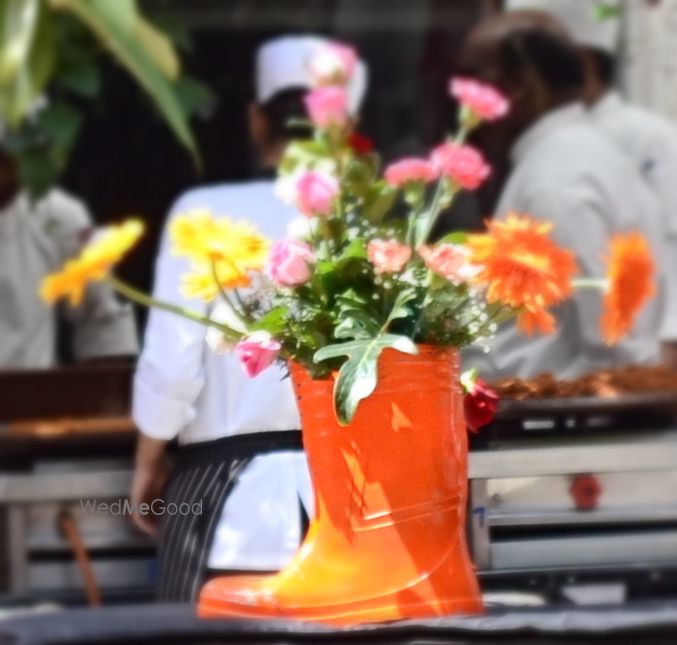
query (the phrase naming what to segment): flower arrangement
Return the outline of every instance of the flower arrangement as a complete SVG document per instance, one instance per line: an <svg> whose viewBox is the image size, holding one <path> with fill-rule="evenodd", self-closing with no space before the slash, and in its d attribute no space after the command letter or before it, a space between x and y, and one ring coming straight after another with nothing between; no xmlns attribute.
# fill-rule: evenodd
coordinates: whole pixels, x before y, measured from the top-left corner
<svg viewBox="0 0 677 645"><path fill-rule="evenodd" d="M170 226L175 252L190 259L192 269L182 284L186 294L211 301L220 297L230 311L226 324L150 298L111 275L112 266L134 242L142 230L138 221L111 228L60 272L47 278L41 292L49 302L67 296L76 304L88 280L107 280L120 292L143 305L158 306L214 328L237 354L247 375L253 377L277 360L293 360L305 366L316 379L335 374L335 409L339 422L348 424L360 402L377 387L377 361L384 348L415 354L419 344L461 347L476 343L488 344L499 325L513 318L524 333L551 333L556 323L550 309L570 297L575 288L596 288L606 292L601 332L610 343L619 340L632 326L634 317L653 291L653 261L647 243L638 233L619 234L611 241L607 276L579 278L575 254L557 246L550 236L552 225L521 213L488 223L485 234L453 233L432 244L428 239L441 211L449 207L460 190L476 190L492 171L481 153L466 142L469 133L481 123L501 118L509 109L508 101L494 89L468 79L452 79L449 90L460 103L458 132L435 148L428 158L404 158L381 171L378 157L364 145L353 147L344 87L355 66L355 52L344 46L328 48L310 63L316 87L307 94L306 103L315 134L310 140L291 142L281 163L277 194L295 206L300 215L290 228L289 237L270 243L247 222L236 222L203 210L178 215ZM469 375L463 381L467 392L479 391L485 410L494 410L496 401Z"/></svg>

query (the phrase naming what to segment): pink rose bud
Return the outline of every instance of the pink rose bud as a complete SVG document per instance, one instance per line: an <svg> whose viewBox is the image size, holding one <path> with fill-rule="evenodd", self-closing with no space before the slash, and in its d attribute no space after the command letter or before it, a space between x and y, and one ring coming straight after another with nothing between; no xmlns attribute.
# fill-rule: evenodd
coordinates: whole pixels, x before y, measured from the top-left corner
<svg viewBox="0 0 677 645"><path fill-rule="evenodd" d="M411 182L428 183L435 180L439 175L439 170L429 161L425 159L413 158L404 158L387 166L384 174L387 183L398 188Z"/></svg>
<svg viewBox="0 0 677 645"><path fill-rule="evenodd" d="M248 377L252 378L256 376L272 364L277 358L281 348L281 344L273 338L268 332L262 331L255 331L236 345L235 351L239 358L243 369Z"/></svg>
<svg viewBox="0 0 677 645"><path fill-rule="evenodd" d="M328 174L317 171L310 171L303 174L298 180L296 186L296 192L297 206L301 213L309 217L318 216L329 216L332 211L333 203L339 191L339 184L336 178Z"/></svg>
<svg viewBox="0 0 677 645"><path fill-rule="evenodd" d="M458 286L469 281L479 273L481 268L468 262L469 251L463 246L445 243L441 243L433 247L429 246L423 246L418 249L419 254L429 269L438 275Z"/></svg>
<svg viewBox="0 0 677 645"><path fill-rule="evenodd" d="M454 183L463 188L469 190L476 190L490 174L491 169L480 152L471 146L457 144L449 142L437 147L433 152L431 158L432 163L445 175L451 179Z"/></svg>
<svg viewBox="0 0 677 645"><path fill-rule="evenodd" d="M478 120L493 121L502 118L508 113L510 106L509 100L493 87L471 79L459 78L453 78L449 83L449 93L473 113Z"/></svg>
<svg viewBox="0 0 677 645"><path fill-rule="evenodd" d="M319 49L310 62L310 70L314 83L319 86L337 84L344 85L349 81L353 74L357 65L358 59L356 52L351 46L336 42Z"/></svg>
<svg viewBox="0 0 677 645"><path fill-rule="evenodd" d="M284 239L275 242L271 248L266 268L266 273L277 286L292 287L304 284L311 277L310 265L314 263L315 258L311 247L303 242L291 239Z"/></svg>
<svg viewBox="0 0 677 645"><path fill-rule="evenodd" d="M377 274L400 272L412 257L412 251L410 247L395 241L381 240L374 240L368 243L367 254L369 260L374 266Z"/></svg>
<svg viewBox="0 0 677 645"><path fill-rule="evenodd" d="M311 120L317 128L326 129L333 127L344 127L348 119L347 94L344 88L336 86L328 86L315 89L306 95L305 102Z"/></svg>

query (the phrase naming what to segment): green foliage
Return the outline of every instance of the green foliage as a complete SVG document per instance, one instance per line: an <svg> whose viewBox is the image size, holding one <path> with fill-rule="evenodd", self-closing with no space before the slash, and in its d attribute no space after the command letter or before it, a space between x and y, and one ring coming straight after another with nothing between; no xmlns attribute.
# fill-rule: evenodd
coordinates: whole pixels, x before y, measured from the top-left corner
<svg viewBox="0 0 677 645"><path fill-rule="evenodd" d="M177 138L198 162L196 146L188 124L190 116L197 110L213 101L211 91L194 79L180 75L180 65L171 40L140 13L135 0L4 0L0 5L0 115L7 123L11 133L7 148L17 161L22 185L36 198L53 185L65 168L84 121L83 111L100 97L102 89L101 57L104 50L112 55L146 92ZM36 108L45 93L49 93L49 107L44 115ZM179 36L181 47L188 47L184 33Z"/></svg>
<svg viewBox="0 0 677 645"><path fill-rule="evenodd" d="M377 382L377 370L378 358L384 349L391 348L405 353L417 354L417 347L409 337L390 334L380 333L375 337L362 340L357 340L326 346L315 354L315 361L319 362L340 356L347 356L347 360L342 365L336 380L334 394L336 405L337 420L343 425L347 425L354 415L360 401L368 397L375 389Z"/></svg>

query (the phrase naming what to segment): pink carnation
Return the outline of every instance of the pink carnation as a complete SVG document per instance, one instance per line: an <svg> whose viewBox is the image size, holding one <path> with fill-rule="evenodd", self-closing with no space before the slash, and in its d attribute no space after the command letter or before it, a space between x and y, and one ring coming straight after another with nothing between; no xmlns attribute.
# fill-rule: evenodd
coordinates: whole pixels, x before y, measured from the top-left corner
<svg viewBox="0 0 677 645"><path fill-rule="evenodd" d="M306 243L290 239L284 239L275 242L271 248L266 269L266 273L276 285L290 287L297 286L308 281L311 275L310 266L315 260L311 247Z"/></svg>
<svg viewBox="0 0 677 645"><path fill-rule="evenodd" d="M305 102L311 121L319 128L326 129L332 127L345 127L348 117L348 106L346 90L344 88L336 86L328 86L315 89L308 93L305 98Z"/></svg>
<svg viewBox="0 0 677 645"><path fill-rule="evenodd" d="M439 170L429 161L425 159L413 158L404 158L386 167L385 178L388 183L393 186L399 187L411 182L428 183L435 180L439 175Z"/></svg>
<svg viewBox="0 0 677 645"><path fill-rule="evenodd" d="M473 190L479 187L482 183L491 173L491 169L480 152L471 146L457 144L449 142L437 147L433 152L431 158L432 163L445 175L462 188Z"/></svg>
<svg viewBox="0 0 677 645"><path fill-rule="evenodd" d="M272 364L277 359L282 345L267 332L263 331L257 331L250 334L250 335L236 344L235 351L247 376L251 378L256 376Z"/></svg>
<svg viewBox="0 0 677 645"><path fill-rule="evenodd" d="M465 247L447 243L441 243L433 247L429 246L423 246L418 249L419 254L429 269L440 276L445 278L457 286L467 282L476 276L480 270L478 266L471 264L468 259L469 253Z"/></svg>
<svg viewBox="0 0 677 645"><path fill-rule="evenodd" d="M353 74L357 65L358 59L356 52L353 48L345 44L335 42L320 48L310 61L310 69L311 75L316 85L345 84L349 81Z"/></svg>
<svg viewBox="0 0 677 645"><path fill-rule="evenodd" d="M510 106L509 100L492 86L481 83L471 79L459 78L452 78L448 87L450 94L457 99L480 119L488 121L493 121L501 118L508 113Z"/></svg>
<svg viewBox="0 0 677 645"><path fill-rule="evenodd" d="M312 217L317 215L324 216L330 216L334 200L338 194L339 190L339 184L336 178L330 175L316 171L310 171L303 174L298 180L296 186L296 199L298 208L305 216Z"/></svg>
<svg viewBox="0 0 677 645"><path fill-rule="evenodd" d="M377 274L388 273L395 273L401 271L410 259L412 255L412 251L410 247L395 241L379 240L374 240L368 243L367 252L369 261L374 265Z"/></svg>

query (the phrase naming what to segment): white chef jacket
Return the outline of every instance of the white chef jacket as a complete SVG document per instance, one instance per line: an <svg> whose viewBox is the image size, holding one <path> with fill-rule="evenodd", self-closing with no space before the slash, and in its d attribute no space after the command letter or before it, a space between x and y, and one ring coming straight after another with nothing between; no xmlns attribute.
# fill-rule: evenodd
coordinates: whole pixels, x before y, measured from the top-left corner
<svg viewBox="0 0 677 645"><path fill-rule="evenodd" d="M84 206L74 198L59 190L54 190L38 202L33 204L22 192L6 207L0 210L0 369L39 369L52 367L56 360L56 308L44 303L39 296L40 283L46 275L60 268L65 261L77 254L92 230L92 222ZM64 305L62 311L73 323L73 352L76 359L81 360L110 356L135 355L138 350L136 331L132 308L120 302L107 284L95 283L87 288L82 304L75 308Z"/></svg>
<svg viewBox="0 0 677 645"><path fill-rule="evenodd" d="M141 431L148 436L168 440L177 437L181 444L207 441L238 434L299 429L300 421L291 383L283 367L275 364L251 380L245 375L236 355L215 353L206 344L207 329L200 324L157 310L151 310L143 348L137 369L134 386L133 417ZM297 451L258 455L245 470L226 502L208 561L208 567L216 569L274 570L283 567L298 548L301 535L299 498L307 509L312 508L312 491L304 453ZM272 181L254 181L242 184L220 185L192 190L180 198L172 208L168 220L193 208L206 208L235 220L248 220L270 239L284 238L286 226L296 213L274 196ZM167 224L156 266L154 296L209 315L215 307L196 299L188 299L179 292L181 275L189 271L189 261L171 254Z"/></svg>
<svg viewBox="0 0 677 645"><path fill-rule="evenodd" d="M653 113L633 106L624 101L617 92L610 91L590 109L590 115L601 132L617 145L628 155L652 189L658 201L664 223L666 250L665 256L666 314L661 336L664 340L677 341L677 125Z"/></svg>
<svg viewBox="0 0 677 645"><path fill-rule="evenodd" d="M581 104L576 103L555 110L538 120L517 140L511 152L513 168L499 201L497 217L504 218L509 211L526 212L537 218L554 222L553 237L557 243L574 251L583 276L602 277L605 272L604 256L609 238L614 232L636 230L645 234L654 248L659 251L661 243L661 223L657 205L650 191L628 159L595 130ZM556 309L557 330L554 334L527 336L520 333L512 322L500 328L489 354L473 349L466 353L466 362L479 368L483 376L490 379L511 376L527 378L549 371L560 378L575 377L588 372L618 365L657 362L659 358L658 332L663 317L663 297L662 292L647 305L628 338L611 348L604 344L599 333L602 293L584 290Z"/></svg>

